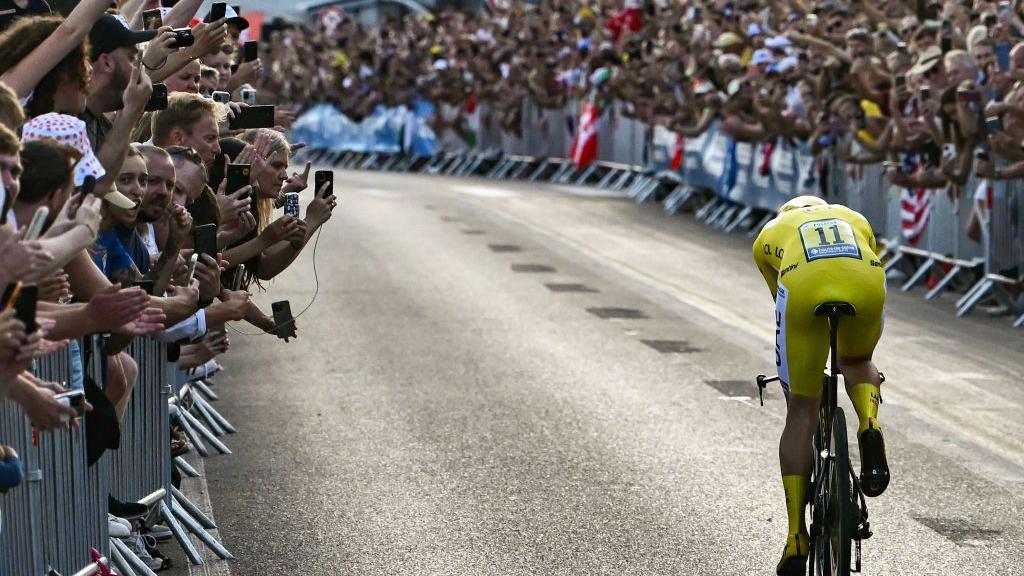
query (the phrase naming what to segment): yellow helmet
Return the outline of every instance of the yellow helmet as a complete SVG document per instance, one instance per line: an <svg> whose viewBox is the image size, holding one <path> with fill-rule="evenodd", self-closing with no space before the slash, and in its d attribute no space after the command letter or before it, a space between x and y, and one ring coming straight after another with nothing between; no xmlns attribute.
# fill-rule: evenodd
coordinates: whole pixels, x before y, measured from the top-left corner
<svg viewBox="0 0 1024 576"><path fill-rule="evenodd" d="M788 201L779 209L778 214L781 215L784 213L789 211L812 206L827 206L828 204L825 200L819 197L807 195L799 196Z"/></svg>

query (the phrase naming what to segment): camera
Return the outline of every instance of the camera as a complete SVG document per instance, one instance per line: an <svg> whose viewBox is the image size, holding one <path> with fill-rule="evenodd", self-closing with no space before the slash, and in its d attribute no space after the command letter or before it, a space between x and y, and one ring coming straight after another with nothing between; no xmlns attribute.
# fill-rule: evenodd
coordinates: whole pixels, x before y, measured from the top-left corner
<svg viewBox="0 0 1024 576"><path fill-rule="evenodd" d="M226 104L230 103L231 99L230 94L225 91L214 91L212 94L212 101L219 103Z"/></svg>
<svg viewBox="0 0 1024 576"><path fill-rule="evenodd" d="M184 28L173 29L174 37L175 35L174 47L178 49L189 47L193 45L195 41L195 39L190 28L186 27Z"/></svg>

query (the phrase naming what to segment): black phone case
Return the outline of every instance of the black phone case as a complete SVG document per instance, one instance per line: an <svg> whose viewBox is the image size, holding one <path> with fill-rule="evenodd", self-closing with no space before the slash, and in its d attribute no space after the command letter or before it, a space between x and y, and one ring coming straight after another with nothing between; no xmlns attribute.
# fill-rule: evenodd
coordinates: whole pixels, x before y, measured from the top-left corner
<svg viewBox="0 0 1024 576"><path fill-rule="evenodd" d="M250 184L250 177L251 165L247 164L228 164L226 171L226 181L225 193L230 195L245 186Z"/></svg>
<svg viewBox="0 0 1024 576"><path fill-rule="evenodd" d="M215 259L217 256L217 234L218 230L216 224L205 224L194 228L194 247L197 253L209 255Z"/></svg>
<svg viewBox="0 0 1024 576"><path fill-rule="evenodd" d="M243 46L243 61L248 62L258 59L258 41L247 41Z"/></svg>
<svg viewBox="0 0 1024 576"><path fill-rule="evenodd" d="M259 106L250 106L242 109L235 117L229 120L229 128L233 129L269 128L274 126L274 111L275 107L272 105L261 105Z"/></svg>
<svg viewBox="0 0 1024 576"><path fill-rule="evenodd" d="M216 2L211 5L211 21L215 21L224 18L226 15L226 3L222 2Z"/></svg>
<svg viewBox="0 0 1024 576"><path fill-rule="evenodd" d="M272 303L272 311L275 323L275 329L277 337L285 339L295 336L294 319L290 307L290 302L286 300Z"/></svg>
<svg viewBox="0 0 1024 576"><path fill-rule="evenodd" d="M166 109L168 104L168 91L165 84L155 84L152 86L153 91L151 96L145 107L145 111L150 112L162 110Z"/></svg>
<svg viewBox="0 0 1024 576"><path fill-rule="evenodd" d="M23 285L14 304L15 315L25 326L25 330L26 334L31 334L35 332L38 327L36 323L36 313L38 294L38 287L34 285Z"/></svg>
<svg viewBox="0 0 1024 576"><path fill-rule="evenodd" d="M325 192L323 192L322 197L327 197L333 194L333 171L325 170L319 170L314 173L314 188L315 194L320 194L320 189L324 182L331 182L331 184Z"/></svg>

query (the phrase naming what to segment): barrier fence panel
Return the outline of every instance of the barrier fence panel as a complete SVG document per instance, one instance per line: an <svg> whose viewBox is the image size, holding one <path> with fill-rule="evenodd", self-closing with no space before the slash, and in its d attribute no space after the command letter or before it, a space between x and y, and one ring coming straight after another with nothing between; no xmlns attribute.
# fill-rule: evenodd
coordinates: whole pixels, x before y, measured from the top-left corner
<svg viewBox="0 0 1024 576"><path fill-rule="evenodd" d="M848 206L864 215L874 230L887 270L912 261L916 267L902 288L909 289L928 279L927 299L938 297L958 274L984 265L985 277L958 304L961 315L996 285L1021 284L1021 264L1024 260L1024 201L1020 200L1024 185L1018 181L994 183L989 209L975 203L975 191L984 184L972 176L964 186L931 191L927 225L912 243L904 233L904 190L888 184L882 164L846 164L827 150L812 157L807 143L796 143L780 138L773 142L737 142L721 131L716 121L702 134L682 140L681 168L675 173L669 167L676 150L675 134L661 127L648 125L628 116L627 105L616 101L604 108L597 124L597 162L583 170L576 170L568 156L578 125L581 101L577 99L558 109L543 109L528 101L522 104L522 133L513 135L502 129L493 111L481 104L480 141L474 153L498 152L496 163L481 167L481 160L445 159L439 166L451 165L446 174L471 175L483 170L492 178L587 183L626 192L639 202L658 197L659 186L666 183L675 188L664 198L665 211L675 213L699 190L710 190L715 196L696 212L699 219L728 232L745 225L754 234L784 202L797 195L812 194ZM980 243L967 236L968 224L979 209L983 239ZM937 282L932 281L928 271L941 275ZM441 172L437 165L426 168L433 173Z"/></svg>
<svg viewBox="0 0 1024 576"><path fill-rule="evenodd" d="M44 574L49 566L66 574L75 572L91 563L90 550L94 548L104 555L107 550L107 467L104 459L88 467L84 423L80 431L39 432L34 430L21 407L9 400L0 405L0 442L14 447L21 457L26 470L26 482L0 497L0 512L3 516L0 532L0 574ZM33 373L45 381L67 384L72 380L72 349L66 349L35 361ZM98 374L95 364L84 368L92 375ZM87 339L83 347L96 346L92 339Z"/></svg>

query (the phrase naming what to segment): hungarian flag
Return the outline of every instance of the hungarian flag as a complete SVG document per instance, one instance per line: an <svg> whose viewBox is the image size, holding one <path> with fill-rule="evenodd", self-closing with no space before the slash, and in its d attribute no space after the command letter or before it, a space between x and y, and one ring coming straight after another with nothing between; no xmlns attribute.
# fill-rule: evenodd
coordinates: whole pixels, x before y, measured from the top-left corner
<svg viewBox="0 0 1024 576"><path fill-rule="evenodd" d="M592 102L588 102L583 105L578 124L578 130L573 140L570 152L570 157L578 169L586 167L598 157L598 125L600 117L600 113L596 104Z"/></svg>
<svg viewBox="0 0 1024 576"><path fill-rule="evenodd" d="M681 134L676 134L673 146L673 151L670 163L670 170L681 170L684 168L683 161L683 157L685 149L685 137Z"/></svg>

